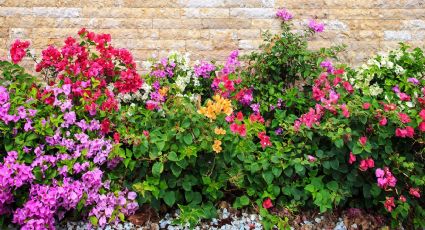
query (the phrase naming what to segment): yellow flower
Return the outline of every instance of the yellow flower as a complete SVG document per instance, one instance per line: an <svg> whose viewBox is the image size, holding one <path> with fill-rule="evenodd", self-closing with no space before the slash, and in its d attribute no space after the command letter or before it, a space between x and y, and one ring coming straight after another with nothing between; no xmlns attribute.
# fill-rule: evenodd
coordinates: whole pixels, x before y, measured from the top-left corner
<svg viewBox="0 0 425 230"><path fill-rule="evenodd" d="M162 96L166 96L169 89L168 87L164 87L160 89L159 88L159 92Z"/></svg>
<svg viewBox="0 0 425 230"><path fill-rule="evenodd" d="M214 95L213 97L213 101L208 101L205 107L201 107L198 111L198 113L202 114L211 119L211 120L215 120L217 116L218 115L222 113L229 115L233 112L231 101L222 97L219 95Z"/></svg>
<svg viewBox="0 0 425 230"><path fill-rule="evenodd" d="M220 140L215 140L213 146L212 146L214 151L217 153L220 153L222 151L221 142Z"/></svg>
<svg viewBox="0 0 425 230"><path fill-rule="evenodd" d="M214 130L215 134L220 135L225 135L226 134L226 130L225 130L222 128L217 128L217 126Z"/></svg>

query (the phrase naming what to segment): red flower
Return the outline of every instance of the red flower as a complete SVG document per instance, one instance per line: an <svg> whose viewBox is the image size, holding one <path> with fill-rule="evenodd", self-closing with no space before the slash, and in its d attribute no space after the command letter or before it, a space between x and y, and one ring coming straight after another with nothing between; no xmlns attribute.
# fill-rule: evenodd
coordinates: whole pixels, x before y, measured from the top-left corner
<svg viewBox="0 0 425 230"><path fill-rule="evenodd" d="M237 119L241 121L243 120L243 116L242 112L239 111L236 116Z"/></svg>
<svg viewBox="0 0 425 230"><path fill-rule="evenodd" d="M366 159L367 164L369 168L373 168L375 165L374 164L374 160L371 158L367 158L369 159Z"/></svg>
<svg viewBox="0 0 425 230"><path fill-rule="evenodd" d="M400 195L399 200L404 203L405 201L406 203L406 198L402 195Z"/></svg>
<svg viewBox="0 0 425 230"><path fill-rule="evenodd" d="M143 83L143 81L139 75L134 71L130 69L126 71L122 71L120 75L120 78L114 85L118 90L121 93L126 93L133 92L133 93L140 89Z"/></svg>
<svg viewBox="0 0 425 230"><path fill-rule="evenodd" d="M420 123L418 127L421 132L425 132L425 122L424 121Z"/></svg>
<svg viewBox="0 0 425 230"><path fill-rule="evenodd" d="M272 202L270 198L268 198L262 202L264 203L262 204L263 208L268 209L273 207L273 206Z"/></svg>
<svg viewBox="0 0 425 230"><path fill-rule="evenodd" d="M384 202L384 207L386 208L388 212L392 212L392 211L395 206L394 201L394 197L390 197L388 198L387 196L385 203Z"/></svg>
<svg viewBox="0 0 425 230"><path fill-rule="evenodd" d="M263 132L259 132L261 133L258 133L258 138L260 138L260 143L263 149L267 147L272 145L272 143L270 141L270 137L265 134L267 133Z"/></svg>
<svg viewBox="0 0 425 230"><path fill-rule="evenodd" d="M107 119L104 119L101 123L101 127L100 129L101 133L106 134L110 132L110 123L109 119L105 118Z"/></svg>
<svg viewBox="0 0 425 230"><path fill-rule="evenodd" d="M348 159L349 164L353 164L356 160L356 156L354 154L353 155L351 151L349 155L349 161Z"/></svg>
<svg viewBox="0 0 425 230"><path fill-rule="evenodd" d="M363 105L363 109L368 110L370 108L371 104L369 103L364 103Z"/></svg>
<svg viewBox="0 0 425 230"><path fill-rule="evenodd" d="M265 121L263 117L258 113L254 113L252 114L251 114L249 118L251 122L255 122L264 123Z"/></svg>
<svg viewBox="0 0 425 230"><path fill-rule="evenodd" d="M360 137L359 141L362 146L365 146L367 142L367 137L363 136L361 137Z"/></svg>
<svg viewBox="0 0 425 230"><path fill-rule="evenodd" d="M384 104L384 111L389 112L387 111L392 111L396 109L396 105L394 104Z"/></svg>
<svg viewBox="0 0 425 230"><path fill-rule="evenodd" d="M425 121L425 109L422 109L419 114L419 115L423 121L424 119Z"/></svg>
<svg viewBox="0 0 425 230"><path fill-rule="evenodd" d="M149 139L150 135L149 131L145 130L144 129L143 134L147 139L148 137Z"/></svg>
<svg viewBox="0 0 425 230"><path fill-rule="evenodd" d="M404 113L398 113L399 118L402 123L409 123L411 121L408 115Z"/></svg>
<svg viewBox="0 0 425 230"><path fill-rule="evenodd" d="M113 138L115 142L115 143L119 143L120 141L120 134L117 132L115 132L113 136Z"/></svg>
<svg viewBox="0 0 425 230"><path fill-rule="evenodd" d="M350 94L354 92L354 90L352 86L349 82L345 81L344 83L343 81L343 86Z"/></svg>
<svg viewBox="0 0 425 230"><path fill-rule="evenodd" d="M368 168L368 164L366 160L361 160L359 167L360 170L362 171L366 171Z"/></svg>
<svg viewBox="0 0 425 230"><path fill-rule="evenodd" d="M387 119L385 117L381 118L381 120L379 121L379 125L381 126L385 126L387 123Z"/></svg>
<svg viewBox="0 0 425 230"><path fill-rule="evenodd" d="M336 86L343 80L339 77L335 77L333 81L333 85Z"/></svg>
<svg viewBox="0 0 425 230"><path fill-rule="evenodd" d="M398 137L404 138L408 137L413 138L414 134L414 129L412 127L408 126L405 129L397 128L395 132L395 135Z"/></svg>
<svg viewBox="0 0 425 230"><path fill-rule="evenodd" d="M351 117L350 116L350 114L346 106L346 104L342 104L340 107L342 111L343 116L347 118Z"/></svg>
<svg viewBox="0 0 425 230"><path fill-rule="evenodd" d="M420 198L420 192L419 188L410 188L409 193L411 195L417 198Z"/></svg>
<svg viewBox="0 0 425 230"><path fill-rule="evenodd" d="M12 59L12 62L16 64L20 62L25 56L26 55L26 51L25 51L29 46L30 45L29 41L27 41L21 42L18 38L12 45L10 50L10 54Z"/></svg>

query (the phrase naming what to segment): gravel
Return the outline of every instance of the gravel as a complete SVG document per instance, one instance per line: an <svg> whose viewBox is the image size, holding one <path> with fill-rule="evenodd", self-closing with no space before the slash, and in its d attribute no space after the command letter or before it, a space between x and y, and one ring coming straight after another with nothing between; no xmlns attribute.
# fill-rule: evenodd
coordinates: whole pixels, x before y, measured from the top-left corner
<svg viewBox="0 0 425 230"><path fill-rule="evenodd" d="M218 218L214 218L208 221L204 221L194 228L196 230L208 229L215 230L263 230L261 223L261 218L258 214L244 213L237 215L224 208L219 210L218 211ZM156 223L152 223L148 221L142 226L136 226L129 222L116 225L109 225L102 229L109 230L157 230L161 229L174 230L184 230L189 229L189 225L184 225L174 224L174 221L180 216L178 211L173 214L168 213ZM81 222L69 222L57 228L61 230L85 230L90 228L87 222L79 221ZM305 220L302 224L304 229L314 229L315 223L319 224L324 220L324 216L319 216L311 220ZM339 218L335 225L334 230L347 230L342 218ZM352 228L355 226L349 226Z"/></svg>

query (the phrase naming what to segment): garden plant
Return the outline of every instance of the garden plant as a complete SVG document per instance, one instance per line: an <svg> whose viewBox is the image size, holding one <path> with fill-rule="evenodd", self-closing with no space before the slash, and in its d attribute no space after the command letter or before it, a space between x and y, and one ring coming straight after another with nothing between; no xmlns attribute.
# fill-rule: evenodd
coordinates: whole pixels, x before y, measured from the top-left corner
<svg viewBox="0 0 425 230"><path fill-rule="evenodd" d="M148 73L142 75L137 72L136 62L128 50L114 47L110 36L80 29L78 38L68 37L62 47L48 46L38 58L30 50L30 42L15 40L10 49L11 61L0 60L0 227L14 224L24 229L54 229L62 221L87 219L94 228L124 221L148 205L157 210L182 210L179 221L193 227L201 220L215 217L218 204L225 199L236 209L249 208L259 213L266 229L289 229L289 214L312 208L321 213L350 208L372 210L384 216L384 222L395 228L401 225L413 229L425 226L425 201L422 193L425 187L424 159L425 115L425 57L421 49L400 44L400 48L374 57L356 69L344 64L335 64L343 47L324 48L314 51L308 49L308 40L325 29L323 24L311 19L303 31L294 32L292 22L293 14L281 8L275 15L282 20L282 32L276 35L266 34L260 50L240 58L237 50L233 51L223 65L207 61L191 62L189 56L174 52L161 60L150 59L141 66ZM28 73L18 64L26 55L36 62L35 76Z"/></svg>

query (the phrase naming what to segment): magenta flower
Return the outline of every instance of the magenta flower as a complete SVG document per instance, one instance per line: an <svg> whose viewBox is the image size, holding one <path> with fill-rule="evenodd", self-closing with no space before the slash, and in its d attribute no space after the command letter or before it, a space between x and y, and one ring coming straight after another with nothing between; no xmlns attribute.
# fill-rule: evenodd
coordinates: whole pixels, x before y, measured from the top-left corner
<svg viewBox="0 0 425 230"><path fill-rule="evenodd" d="M280 9L276 12L276 16L284 21L288 21L292 19L293 17L293 15L286 9Z"/></svg>
<svg viewBox="0 0 425 230"><path fill-rule="evenodd" d="M322 23L320 23L314 20L315 19L310 19L308 26L311 30L317 33L323 32L324 30L324 24Z"/></svg>
<svg viewBox="0 0 425 230"><path fill-rule="evenodd" d="M407 81L415 85L418 85L420 83L418 79L414 78L408 78L408 80Z"/></svg>

